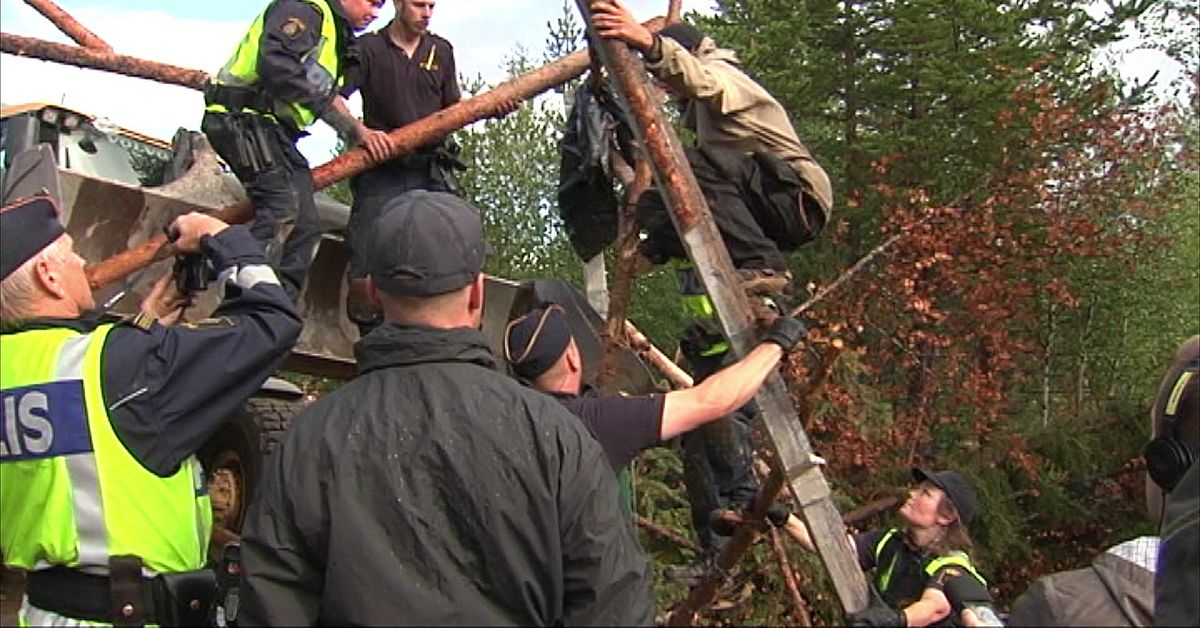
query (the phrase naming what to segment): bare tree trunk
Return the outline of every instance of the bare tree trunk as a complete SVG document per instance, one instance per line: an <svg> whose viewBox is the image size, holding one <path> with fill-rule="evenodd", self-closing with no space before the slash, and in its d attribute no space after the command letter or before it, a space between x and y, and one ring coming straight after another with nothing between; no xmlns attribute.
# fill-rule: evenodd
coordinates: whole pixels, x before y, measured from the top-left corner
<svg viewBox="0 0 1200 628"><path fill-rule="evenodd" d="M1093 295L1088 304L1086 317L1080 333L1079 352L1076 373L1076 384L1074 404L1074 412L1077 420L1082 418L1084 413L1083 407L1085 394L1088 388L1089 358L1088 348L1093 324L1095 319L1096 307L1095 295Z"/></svg>
<svg viewBox="0 0 1200 628"><path fill-rule="evenodd" d="M1057 331L1057 318L1058 306L1050 300L1047 311L1047 334L1043 349L1042 372L1042 400L1043 412L1042 423L1043 427L1048 427L1050 421L1051 405L1051 389L1053 353Z"/></svg>

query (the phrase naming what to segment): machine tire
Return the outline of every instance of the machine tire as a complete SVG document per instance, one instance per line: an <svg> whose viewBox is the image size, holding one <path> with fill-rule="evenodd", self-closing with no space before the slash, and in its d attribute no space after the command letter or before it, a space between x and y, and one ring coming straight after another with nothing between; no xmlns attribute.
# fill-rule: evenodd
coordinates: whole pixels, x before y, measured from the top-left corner
<svg viewBox="0 0 1200 628"><path fill-rule="evenodd" d="M303 398L287 395L260 393L247 401L200 450L198 457L203 467L213 505L213 540L210 551L217 554L227 541L237 539L240 534L248 505L261 477L263 458L277 447L292 418L305 404Z"/></svg>

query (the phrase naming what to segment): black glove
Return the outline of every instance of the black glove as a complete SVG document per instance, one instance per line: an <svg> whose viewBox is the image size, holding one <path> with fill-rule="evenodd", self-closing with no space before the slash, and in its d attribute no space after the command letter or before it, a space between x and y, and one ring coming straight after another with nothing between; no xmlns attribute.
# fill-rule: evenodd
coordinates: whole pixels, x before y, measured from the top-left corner
<svg viewBox="0 0 1200 628"><path fill-rule="evenodd" d="M858 627L901 628L907 627L907 619L903 612L887 605L875 591L872 586L872 593L869 605L862 610L855 613L846 614L846 621L848 625Z"/></svg>
<svg viewBox="0 0 1200 628"><path fill-rule="evenodd" d="M772 342L780 346L786 353L793 349L807 334L807 327L801 320L788 316L779 316L762 337L762 342Z"/></svg>
<svg viewBox="0 0 1200 628"><path fill-rule="evenodd" d="M781 502L775 502L766 512L766 518L774 527L779 528L785 526L791 514L791 508L789 504Z"/></svg>

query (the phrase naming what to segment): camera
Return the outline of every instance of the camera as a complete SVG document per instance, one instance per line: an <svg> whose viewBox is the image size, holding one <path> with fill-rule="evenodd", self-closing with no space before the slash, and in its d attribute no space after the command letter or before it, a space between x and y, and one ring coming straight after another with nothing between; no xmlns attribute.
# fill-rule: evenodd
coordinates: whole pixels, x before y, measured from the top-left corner
<svg viewBox="0 0 1200 628"><path fill-rule="evenodd" d="M184 294L194 294L204 291L208 286L210 270L208 262L201 253L178 255L172 270L177 290Z"/></svg>

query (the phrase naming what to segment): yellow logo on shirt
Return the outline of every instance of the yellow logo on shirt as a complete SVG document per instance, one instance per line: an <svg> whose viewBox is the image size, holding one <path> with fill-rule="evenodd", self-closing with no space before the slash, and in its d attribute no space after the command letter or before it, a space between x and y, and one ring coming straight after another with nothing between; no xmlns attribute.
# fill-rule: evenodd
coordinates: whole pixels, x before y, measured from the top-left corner
<svg viewBox="0 0 1200 628"><path fill-rule="evenodd" d="M306 27L303 21L293 16L284 22L281 27L281 32L286 36L290 38L294 38L304 31Z"/></svg>

